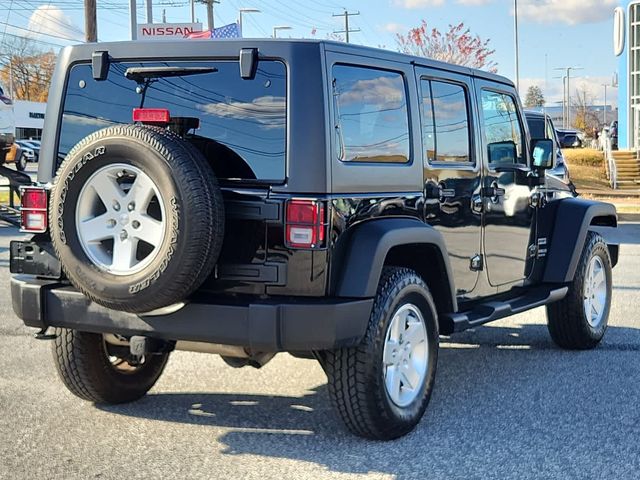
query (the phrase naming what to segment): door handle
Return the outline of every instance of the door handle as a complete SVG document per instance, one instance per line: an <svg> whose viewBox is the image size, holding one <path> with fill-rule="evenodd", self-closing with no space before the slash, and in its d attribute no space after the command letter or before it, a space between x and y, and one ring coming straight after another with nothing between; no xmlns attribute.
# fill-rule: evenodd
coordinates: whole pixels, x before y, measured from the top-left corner
<svg viewBox="0 0 640 480"><path fill-rule="evenodd" d="M445 202L447 198L454 198L456 194L455 190L446 188L445 187L443 183L442 183L438 185L438 198L441 203Z"/></svg>
<svg viewBox="0 0 640 480"><path fill-rule="evenodd" d="M484 198L488 198L494 204L499 202L499 198L505 195L506 191L505 189L498 186L497 182L494 181L490 187L484 187L482 193Z"/></svg>

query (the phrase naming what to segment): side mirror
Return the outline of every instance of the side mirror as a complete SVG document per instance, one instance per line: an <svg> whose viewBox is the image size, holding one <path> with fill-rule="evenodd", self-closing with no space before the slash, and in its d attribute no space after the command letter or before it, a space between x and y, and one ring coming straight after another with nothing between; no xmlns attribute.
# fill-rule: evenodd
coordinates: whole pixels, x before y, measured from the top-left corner
<svg viewBox="0 0 640 480"><path fill-rule="evenodd" d="M542 170L554 168L554 158L555 150L553 140L549 139L533 139L531 142L532 162L533 168Z"/></svg>

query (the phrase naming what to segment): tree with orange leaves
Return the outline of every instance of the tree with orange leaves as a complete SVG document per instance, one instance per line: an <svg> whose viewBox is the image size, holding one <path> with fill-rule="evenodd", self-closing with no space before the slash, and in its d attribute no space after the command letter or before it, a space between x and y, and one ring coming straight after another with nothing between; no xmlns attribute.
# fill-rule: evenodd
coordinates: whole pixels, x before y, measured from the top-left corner
<svg viewBox="0 0 640 480"><path fill-rule="evenodd" d="M443 33L436 28L429 29L426 21L422 20L421 25L415 28L410 29L406 35L398 34L396 39L398 48L402 53L423 57L475 68L488 70L493 72L497 71L497 65L490 57L496 52L489 47L490 39L484 40L477 35L472 35L462 22L456 25L450 25L447 31Z"/></svg>
<svg viewBox="0 0 640 480"><path fill-rule="evenodd" d="M8 45L1 59L4 63L0 69L0 82L5 86L6 93L13 90L13 99L46 102L48 95L50 81L54 69L56 57L53 51L43 51L34 46L34 42L25 38L21 38Z"/></svg>

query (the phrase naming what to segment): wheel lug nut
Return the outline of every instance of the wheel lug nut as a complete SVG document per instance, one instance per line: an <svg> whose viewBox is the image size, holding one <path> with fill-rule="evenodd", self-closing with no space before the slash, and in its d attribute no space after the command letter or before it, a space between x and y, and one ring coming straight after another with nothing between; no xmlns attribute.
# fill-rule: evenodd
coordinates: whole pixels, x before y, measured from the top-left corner
<svg viewBox="0 0 640 480"><path fill-rule="evenodd" d="M140 222L136 220L135 219L132 223L132 227L135 229L139 228L140 226Z"/></svg>
<svg viewBox="0 0 640 480"><path fill-rule="evenodd" d="M120 204L116 201L114 200L113 204L113 208L115 211L119 211L121 207L120 208Z"/></svg>
<svg viewBox="0 0 640 480"><path fill-rule="evenodd" d="M128 234L125 229L120 232L120 239L123 241L127 239L128 238Z"/></svg>
<svg viewBox="0 0 640 480"><path fill-rule="evenodd" d="M135 204L134 202L130 202L128 205L128 209L129 211L133 211L135 208Z"/></svg>
<svg viewBox="0 0 640 480"><path fill-rule="evenodd" d="M110 228L116 227L115 226L117 222L113 219L110 219L109 221L108 219L107 226Z"/></svg>

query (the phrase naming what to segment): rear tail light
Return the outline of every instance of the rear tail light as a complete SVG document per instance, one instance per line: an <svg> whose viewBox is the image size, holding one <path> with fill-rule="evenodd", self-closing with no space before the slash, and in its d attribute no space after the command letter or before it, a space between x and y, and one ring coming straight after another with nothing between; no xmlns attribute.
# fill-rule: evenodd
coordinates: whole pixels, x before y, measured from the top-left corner
<svg viewBox="0 0 640 480"><path fill-rule="evenodd" d="M31 233L44 233L47 229L48 225L47 216L48 198L46 189L42 187L23 187L20 189L21 195L21 231Z"/></svg>
<svg viewBox="0 0 640 480"><path fill-rule="evenodd" d="M325 233L327 226L325 219L325 208L324 204L314 200L289 200L286 206L286 246L294 248L306 248L308 249L321 248L325 245Z"/></svg>
<svg viewBox="0 0 640 480"><path fill-rule="evenodd" d="M161 125L165 125L169 123L171 118L170 113L168 109L153 108L133 108L133 122L140 122L146 124Z"/></svg>

